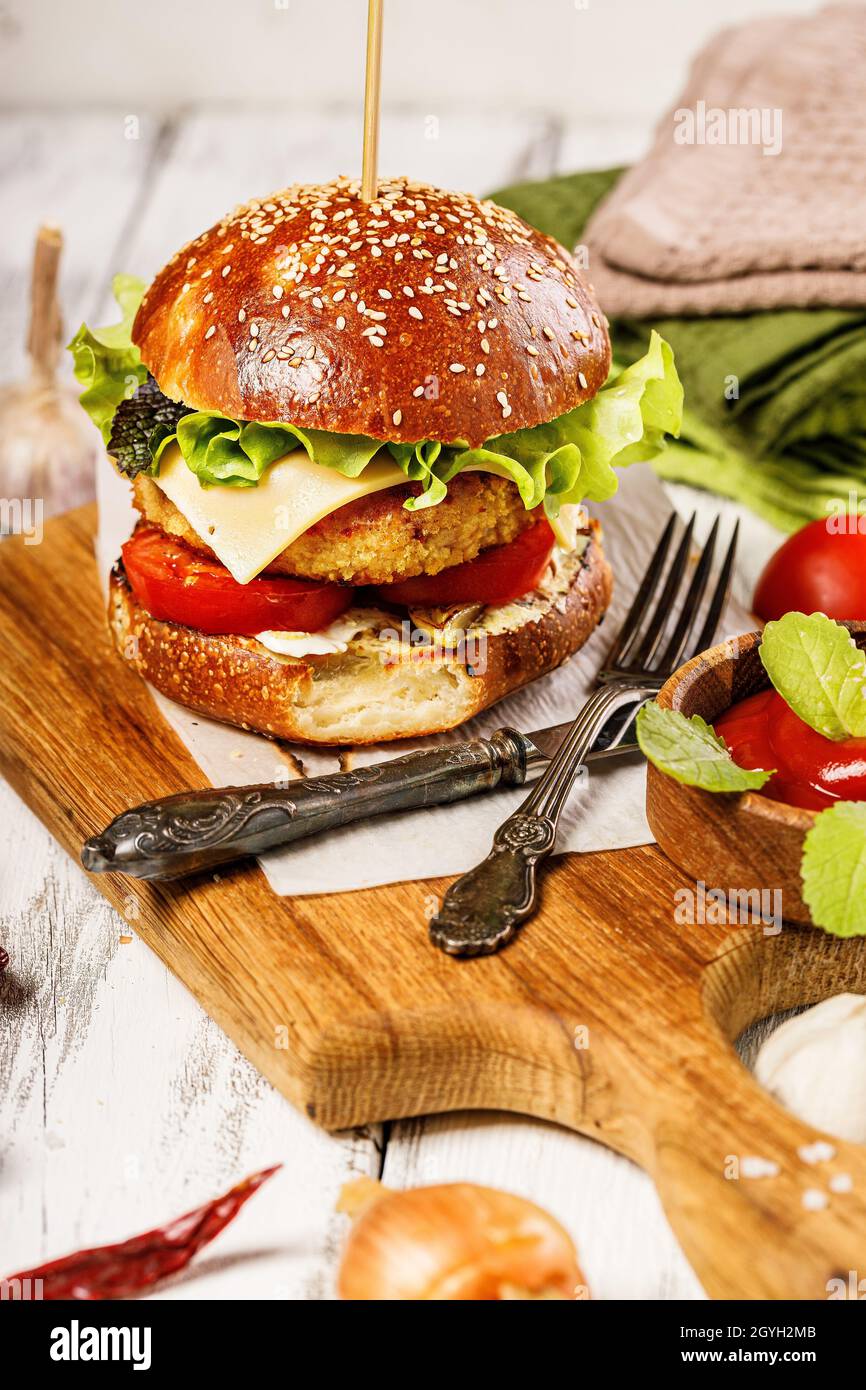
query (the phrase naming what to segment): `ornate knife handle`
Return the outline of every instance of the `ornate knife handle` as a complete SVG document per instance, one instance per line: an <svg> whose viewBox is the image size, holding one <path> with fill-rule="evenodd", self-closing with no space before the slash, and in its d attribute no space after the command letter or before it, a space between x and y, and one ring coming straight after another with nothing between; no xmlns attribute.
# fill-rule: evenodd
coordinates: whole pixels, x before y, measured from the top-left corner
<svg viewBox="0 0 866 1390"><path fill-rule="evenodd" d="M92 872L120 872L144 879L174 879L264 852L303 837L383 813L455 801L501 784L523 785L534 750L518 731L503 727L489 738L418 752L364 768L296 781L283 787L271 785L199 790L172 795L125 811L103 831L85 842L80 856L84 867Z"/></svg>
<svg viewBox="0 0 866 1390"><path fill-rule="evenodd" d="M598 688L588 699L548 769L519 808L498 827L488 858L456 880L447 890L441 910L430 922L430 935L433 943L451 955L490 955L509 942L521 924L535 911L537 892L536 865L553 850L560 814L590 747L614 708L656 691L622 682L611 683Z"/></svg>

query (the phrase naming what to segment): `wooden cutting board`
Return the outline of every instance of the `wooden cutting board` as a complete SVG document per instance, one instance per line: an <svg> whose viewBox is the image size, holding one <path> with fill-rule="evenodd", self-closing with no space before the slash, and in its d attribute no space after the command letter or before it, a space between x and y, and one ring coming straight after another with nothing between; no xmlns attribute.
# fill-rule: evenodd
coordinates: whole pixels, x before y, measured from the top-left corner
<svg viewBox="0 0 866 1390"><path fill-rule="evenodd" d="M559 858L544 877L543 909L504 953L491 958L453 960L428 944L426 920L444 879L296 900L275 897L255 864L170 886L96 875L93 881L276 1087L329 1129L456 1108L505 1108L563 1123L628 1155L650 1171L681 1244L710 1296L826 1299L828 1280L866 1273L866 1148L837 1142L833 1160L810 1166L797 1153L818 1136L773 1103L739 1063L730 1041L755 1019L847 989L866 991L866 941L841 942L809 929L788 928L770 937L758 926L677 925L675 892L691 884L655 847ZM199 768L156 712L143 683L111 652L93 555L94 507L49 522L39 546L11 538L0 545L0 770L70 854L125 806L204 781ZM839 1173L851 1174L855 1189L814 1212L802 1198ZM738 1163L751 1156L779 1164L776 1176L738 1177ZM400 822L394 818L381 826L400 855Z"/></svg>

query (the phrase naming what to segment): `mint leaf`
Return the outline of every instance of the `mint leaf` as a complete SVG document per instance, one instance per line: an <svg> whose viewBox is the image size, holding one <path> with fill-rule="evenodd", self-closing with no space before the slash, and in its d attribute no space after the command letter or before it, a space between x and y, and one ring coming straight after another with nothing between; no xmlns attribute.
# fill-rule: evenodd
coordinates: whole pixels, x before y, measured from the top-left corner
<svg viewBox="0 0 866 1390"><path fill-rule="evenodd" d="M699 715L688 718L680 712L663 708L654 703L643 707L637 716L636 731L639 745L646 758L662 772L682 783L713 792L734 793L760 789L772 775L772 770L750 770L739 767L733 760L724 742Z"/></svg>
<svg viewBox="0 0 866 1390"><path fill-rule="evenodd" d="M761 660L773 686L799 717L814 730L833 740L866 736L866 654L858 649L846 629L819 612L808 616L798 612L791 612L765 626L760 651Z"/></svg>
<svg viewBox="0 0 866 1390"><path fill-rule="evenodd" d="M804 900L809 907L814 924L836 936L847 937L866 935L866 802L840 802L817 814L814 824L805 836L801 867Z"/></svg>

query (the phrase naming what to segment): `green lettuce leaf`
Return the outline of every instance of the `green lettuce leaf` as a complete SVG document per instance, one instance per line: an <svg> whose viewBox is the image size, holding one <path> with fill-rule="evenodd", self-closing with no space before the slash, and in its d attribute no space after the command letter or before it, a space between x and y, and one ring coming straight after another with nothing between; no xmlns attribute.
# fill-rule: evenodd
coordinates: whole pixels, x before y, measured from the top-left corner
<svg viewBox="0 0 866 1390"><path fill-rule="evenodd" d="M356 477L382 447L381 441L358 435L337 434L318 430L305 430L287 423L244 422L208 412L193 412L180 419L177 426L177 442L188 467L196 474L203 485L255 486L269 466L300 443L314 462L335 469L350 477Z"/></svg>
<svg viewBox="0 0 866 1390"><path fill-rule="evenodd" d="M819 613L809 615L791 612L765 626L760 649L761 660L774 687L796 714L814 730L833 740L866 736L866 653L857 648L846 628Z"/></svg>
<svg viewBox="0 0 866 1390"><path fill-rule="evenodd" d="M637 739L644 756L660 771L682 783L712 792L733 793L760 789L773 774L773 770L750 770L739 767L732 758L725 743L699 715L688 717L679 712L651 703L639 710L636 722Z"/></svg>
<svg viewBox="0 0 866 1390"><path fill-rule="evenodd" d="M804 900L809 907L814 924L834 935L844 937L866 935L866 802L840 802L817 814L814 824L805 836L801 867Z"/></svg>
<svg viewBox="0 0 866 1390"><path fill-rule="evenodd" d="M191 411L178 420L175 434L165 428L171 412L164 397L161 415L157 419L158 399L151 399L155 427L149 431L144 407L139 403L123 434L127 444L118 464L122 471L147 465L140 446L151 449L150 473L158 474L160 456L175 437L183 457L202 485L255 486L270 465L299 444L314 462L355 478L380 451L386 448L408 479L422 483L422 492L404 503L410 510L438 504L446 495L448 482L465 469L477 466L513 480L528 510L543 504L554 522L563 503L607 500L617 489L616 467L653 457L664 445L664 434L678 434L682 417L683 394L669 345L654 331L645 355L627 368L615 368L608 383L589 401L553 421L492 438L476 449L461 443L424 440L411 444L391 443L363 436L304 429L286 422L247 422L211 412ZM113 282L123 318L118 325L94 332L83 326L71 344L76 374L85 388L80 399L109 442L117 408L137 391L149 376L129 335L143 289L141 282L120 275Z"/></svg>
<svg viewBox="0 0 866 1390"><path fill-rule="evenodd" d="M615 369L615 374L594 398L551 422L493 438L478 449L461 450L446 469L445 482L470 464L490 465L513 479L528 509L544 502L548 514L555 517L562 503L606 500L617 491L616 467L653 458L664 446L664 433L678 435L682 418L683 393L669 345L653 330L646 354L625 369Z"/></svg>
<svg viewBox="0 0 866 1390"><path fill-rule="evenodd" d="M117 324L93 331L83 323L67 347L73 356L74 374L83 388L79 400L101 433L105 444L109 440L115 413L121 402L130 398L145 381L148 374L131 339L132 325L145 289L143 282L129 275L116 275L112 283L113 292L121 310L121 321Z"/></svg>

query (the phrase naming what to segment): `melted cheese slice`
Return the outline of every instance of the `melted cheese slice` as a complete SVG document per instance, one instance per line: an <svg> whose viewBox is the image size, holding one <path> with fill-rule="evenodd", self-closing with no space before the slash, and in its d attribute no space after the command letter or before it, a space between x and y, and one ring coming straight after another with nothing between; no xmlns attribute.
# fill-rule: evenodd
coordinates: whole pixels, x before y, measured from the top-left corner
<svg viewBox="0 0 866 1390"><path fill-rule="evenodd" d="M405 473L392 461L375 459L354 479L312 462L301 447L271 465L255 488L203 486L185 462L176 443L170 444L163 453L156 483L239 584L246 584L268 566L289 545L322 518L359 498L407 482Z"/></svg>

